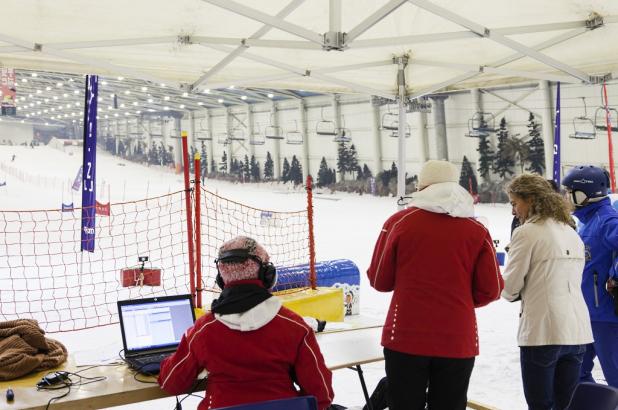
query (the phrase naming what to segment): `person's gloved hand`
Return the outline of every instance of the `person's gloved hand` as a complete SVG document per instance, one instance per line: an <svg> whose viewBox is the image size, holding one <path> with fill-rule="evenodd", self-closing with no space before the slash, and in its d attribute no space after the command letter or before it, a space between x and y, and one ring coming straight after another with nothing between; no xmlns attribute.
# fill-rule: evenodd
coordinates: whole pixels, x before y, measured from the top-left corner
<svg viewBox="0 0 618 410"><path fill-rule="evenodd" d="M308 325L312 328L314 332L318 333L323 331L324 330L326 325L326 321L323 321L312 317L304 316L303 318L307 325Z"/></svg>
<svg viewBox="0 0 618 410"><path fill-rule="evenodd" d="M613 297L614 301L614 312L617 317L618 315L618 281L610 277L607 281L606 284L606 289L609 294Z"/></svg>

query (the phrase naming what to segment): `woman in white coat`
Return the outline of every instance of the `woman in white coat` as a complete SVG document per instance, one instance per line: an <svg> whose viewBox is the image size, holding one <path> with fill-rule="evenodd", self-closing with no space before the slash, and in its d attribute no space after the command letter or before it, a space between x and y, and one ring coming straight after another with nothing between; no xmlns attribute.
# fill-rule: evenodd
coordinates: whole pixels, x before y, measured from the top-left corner
<svg viewBox="0 0 618 410"><path fill-rule="evenodd" d="M564 198L555 192L547 181L538 175L525 174L517 177L509 184L508 193L515 213L522 225L514 231L509 250L509 261L504 274L505 287L501 295L509 301L521 300L521 306L518 339L524 393L530 410L565 409L578 382L585 346L593 341L588 311L580 288L585 260L584 245L573 227L574 223L570 215L570 206Z"/></svg>

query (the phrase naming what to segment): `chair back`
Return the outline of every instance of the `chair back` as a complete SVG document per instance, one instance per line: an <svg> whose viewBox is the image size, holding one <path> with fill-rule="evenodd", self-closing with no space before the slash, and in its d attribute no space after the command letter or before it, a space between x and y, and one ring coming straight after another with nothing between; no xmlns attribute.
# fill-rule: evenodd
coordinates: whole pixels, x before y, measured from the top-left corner
<svg viewBox="0 0 618 410"><path fill-rule="evenodd" d="M291 398L274 400L256 403L251 403L232 406L214 409L212 410L317 410L317 404L316 399L312 396L302 396Z"/></svg>
<svg viewBox="0 0 618 410"><path fill-rule="evenodd" d="M599 410L618 410L618 389L607 385L586 382L577 385L570 403L566 410L588 410L592 409Z"/></svg>

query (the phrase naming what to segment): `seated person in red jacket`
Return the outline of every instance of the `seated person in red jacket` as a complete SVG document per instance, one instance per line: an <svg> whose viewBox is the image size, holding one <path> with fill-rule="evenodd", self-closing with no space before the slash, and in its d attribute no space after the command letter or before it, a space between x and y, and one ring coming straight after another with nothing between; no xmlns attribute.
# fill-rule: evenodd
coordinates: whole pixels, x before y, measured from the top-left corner
<svg viewBox="0 0 618 410"><path fill-rule="evenodd" d="M331 373L326 366L313 331L300 316L283 306L278 298L272 296L269 290L276 283L276 272L265 249L253 239L241 236L224 243L221 247L216 262L218 271L217 284L223 288L222 295L212 303L211 311L198 319L183 337L176 353L163 361L158 381L162 389L172 394L186 393L194 383L198 374L204 369L208 372L205 397L199 406L199 410L307 395L315 396L320 410L328 408L334 396L331 384Z"/></svg>

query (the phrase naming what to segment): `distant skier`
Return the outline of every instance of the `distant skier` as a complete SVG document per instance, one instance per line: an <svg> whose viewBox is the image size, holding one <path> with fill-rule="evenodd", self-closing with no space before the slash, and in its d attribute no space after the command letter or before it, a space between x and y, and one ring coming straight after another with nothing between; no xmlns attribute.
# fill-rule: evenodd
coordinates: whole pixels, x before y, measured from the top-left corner
<svg viewBox="0 0 618 410"><path fill-rule="evenodd" d="M11 162L15 162L14 161L16 157L16 156L14 153L12 156Z"/></svg>

